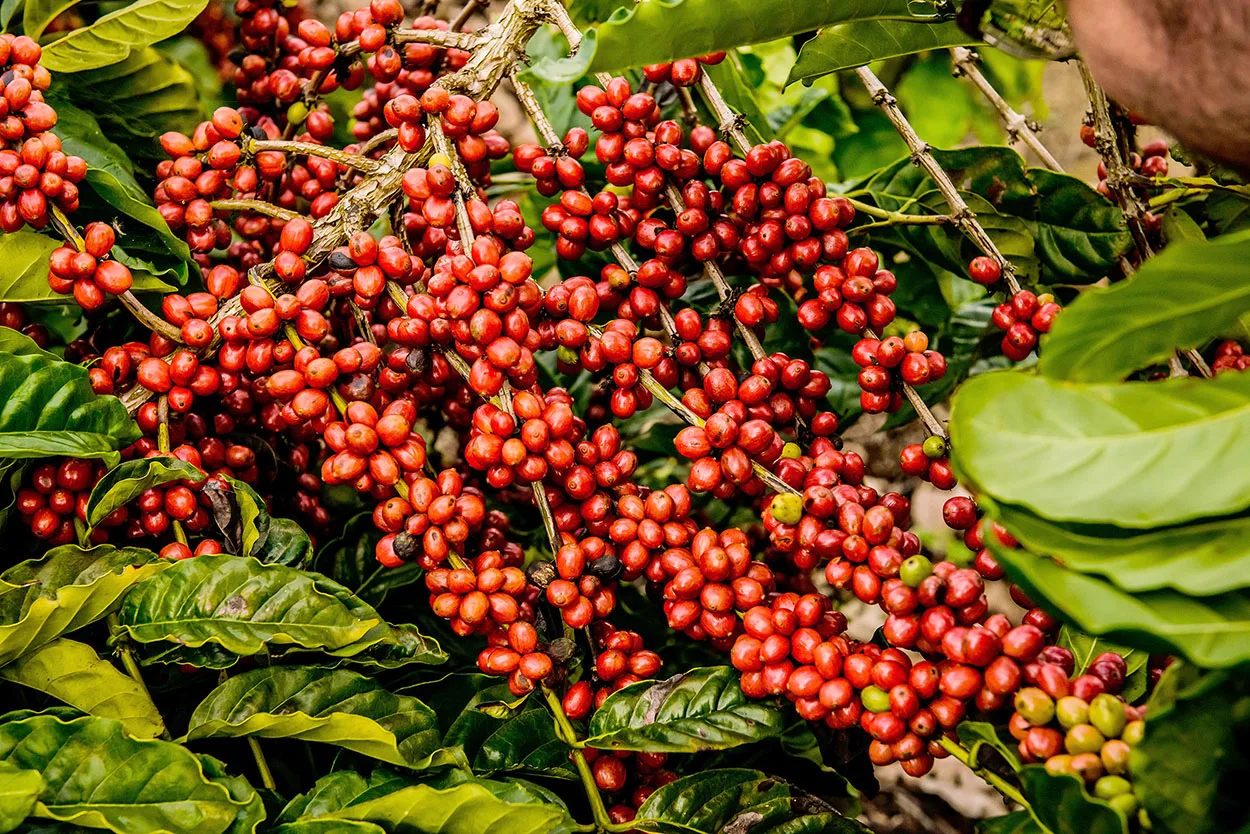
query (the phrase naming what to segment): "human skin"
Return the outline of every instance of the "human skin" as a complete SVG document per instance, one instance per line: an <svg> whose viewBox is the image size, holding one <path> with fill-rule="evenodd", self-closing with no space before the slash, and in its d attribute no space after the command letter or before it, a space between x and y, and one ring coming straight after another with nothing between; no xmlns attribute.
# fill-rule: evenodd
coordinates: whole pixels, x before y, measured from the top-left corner
<svg viewBox="0 0 1250 834"><path fill-rule="evenodd" d="M1187 147L1242 168L1250 169L1250 0L1067 0L1069 18L1081 55L1111 97L1125 107L1169 131Z"/></svg>

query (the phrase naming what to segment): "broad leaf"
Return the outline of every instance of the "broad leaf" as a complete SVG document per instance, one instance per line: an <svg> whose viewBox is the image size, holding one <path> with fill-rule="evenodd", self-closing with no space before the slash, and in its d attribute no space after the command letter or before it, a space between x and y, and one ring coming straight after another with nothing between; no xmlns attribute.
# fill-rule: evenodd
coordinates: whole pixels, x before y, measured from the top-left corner
<svg viewBox="0 0 1250 834"><path fill-rule="evenodd" d="M207 0L135 0L131 4L101 17L92 24L75 30L44 47L41 63L54 73L72 73L104 67L124 60L134 51L181 32L205 7Z"/></svg>
<svg viewBox="0 0 1250 834"><path fill-rule="evenodd" d="M814 37L804 43L789 78L790 82L801 81L808 83L824 75L886 59L928 50L974 45L980 41L965 33L955 21L938 21L914 16L909 13L910 0L878 0L878 2L858 2L851 14L843 14L841 22L824 28Z"/></svg>
<svg viewBox="0 0 1250 834"><path fill-rule="evenodd" d="M1192 596L1208 596L1250 586L1250 517L1243 516L1199 521L1159 530L1133 530L1104 525L1067 525L1050 522L1016 506L995 502L994 514L1028 549L1056 557L1071 569L1106 577L1125 591L1138 592L1170 588Z"/></svg>
<svg viewBox="0 0 1250 834"><path fill-rule="evenodd" d="M145 688L106 660L102 659L90 645L59 637L1 669L0 677L41 691L90 715L119 720L128 734L136 738L157 738L165 731L162 719Z"/></svg>
<svg viewBox="0 0 1250 834"><path fill-rule="evenodd" d="M96 621L116 609L125 593L146 578L155 574L164 566L151 551L102 545L86 550L72 544L52 549L41 559L21 563L0 574L0 650L0 668L64 634ZM20 587L4 591L4 585Z"/></svg>
<svg viewBox="0 0 1250 834"><path fill-rule="evenodd" d="M0 257L6 265L3 276L0 280L0 300L15 302L43 301L64 298L53 291L48 284L48 260L51 252L59 246L60 242L49 236L26 230L0 235Z"/></svg>
<svg viewBox="0 0 1250 834"><path fill-rule="evenodd" d="M6 761L0 763L0 833L12 831L33 811L39 796L45 788L43 779L38 771L20 769Z"/></svg>
<svg viewBox="0 0 1250 834"><path fill-rule="evenodd" d="M568 86L585 76L596 51L596 30L589 30L584 36L574 56L554 58L544 55L516 75L520 80L532 86Z"/></svg>
<svg viewBox="0 0 1250 834"><path fill-rule="evenodd" d="M49 25L60 15L77 4L80 0L26 0L23 10L23 34L38 40Z"/></svg>
<svg viewBox="0 0 1250 834"><path fill-rule="evenodd" d="M313 554L313 544L311 538L296 521L284 518L272 518L270 522L269 534L263 546L252 556L267 564L277 564L300 568L306 567L311 561Z"/></svg>
<svg viewBox="0 0 1250 834"><path fill-rule="evenodd" d="M260 820L254 792L242 800L234 798L231 787L206 771L199 758L180 745L160 741L131 739L118 721L88 716L66 720L55 716L35 714L0 723L0 761L41 773L45 783L34 810L34 816L127 834L174 831L189 834L216 834L251 831Z"/></svg>
<svg viewBox="0 0 1250 834"><path fill-rule="evenodd" d="M1215 834L1219 832L1245 831L1250 823L1250 809L1244 799L1244 787L1250 774L1250 752L1245 741L1250 722L1244 710L1245 699L1250 693L1244 677L1221 672L1206 673L1185 664L1169 669L1152 694L1144 738L1133 751L1131 765L1135 789L1152 822L1153 830L1162 834Z"/></svg>
<svg viewBox="0 0 1250 834"><path fill-rule="evenodd" d="M881 0L808 0L798 3L776 0L753 2L737 0L654 0L619 8L599 29L598 51L592 66L593 71L616 70L726 50L738 46L775 40L866 16L881 6Z"/></svg>
<svg viewBox="0 0 1250 834"><path fill-rule="evenodd" d="M1047 772L1044 765L1036 764L1021 768L1020 779L1023 793L1029 801L1034 818L1051 834L1128 834L1127 820L1122 814L1105 801L1091 797L1086 791L1082 780L1072 774L1054 775Z"/></svg>
<svg viewBox="0 0 1250 834"><path fill-rule="evenodd" d="M166 571L140 584L125 600L119 614L122 627L131 638L142 643L172 642L181 647L204 647L237 655L253 655L268 651L268 647L315 649L341 656L351 656L392 637L377 612L326 577L280 565L266 565L245 556L207 555L171 564Z"/></svg>
<svg viewBox="0 0 1250 834"><path fill-rule="evenodd" d="M380 605L389 591L419 582L423 572L415 563L409 563L397 568L382 568L375 559L375 546L380 535L369 511L351 517L343 524L341 535L321 545L312 564L315 569L350 588L370 604Z"/></svg>
<svg viewBox="0 0 1250 834"><path fill-rule="evenodd" d="M977 834L1047 834L1028 811L1017 811L1005 815L984 820L978 821L976 829Z"/></svg>
<svg viewBox="0 0 1250 834"><path fill-rule="evenodd" d="M0 458L36 458L61 455L116 461L119 457L117 449L139 437L138 429L119 400L110 396L98 396L92 391L86 369L45 354L0 354ZM12 235L5 235L0 240L8 240Z"/></svg>
<svg viewBox="0 0 1250 834"><path fill-rule="evenodd" d="M1250 660L1250 593L1243 591L1196 599L1167 591L1130 595L1100 579L1063 568L1052 561L1020 549L1008 549L997 544L993 535L986 538L999 562L1033 600L1043 601L1085 632L1150 652L1181 655L1209 668L1230 667Z"/></svg>
<svg viewBox="0 0 1250 834"><path fill-rule="evenodd" d="M234 737L289 738L337 745L397 766L415 766L438 746L439 736L434 713L417 699L388 692L371 679L347 670L330 670L313 667L275 667L248 671L230 678L207 696L190 718L186 739Z"/></svg>
<svg viewBox="0 0 1250 834"><path fill-rule="evenodd" d="M743 769L719 769L688 775L656 789L638 810L634 823L636 829L663 834L694 834L698 832L749 832L755 834L858 834L869 831L859 823L841 816L831 807L816 798L795 792L786 783L758 771Z"/></svg>
<svg viewBox="0 0 1250 834"><path fill-rule="evenodd" d="M588 745L605 750L632 750L652 752L693 752L728 748L780 735L784 729L785 717L776 704L749 699L741 690L738 673L729 667L704 667L661 681L646 681L630 685L613 693L594 714L590 723Z"/></svg>
<svg viewBox="0 0 1250 834"><path fill-rule="evenodd" d="M1175 350L1195 348L1233 328L1243 314L1250 312L1250 282L1242 271L1250 253L1250 236L1242 234L1227 239L1171 246L1146 264L1129 280L1084 292L1059 316L1039 361L1042 372L1052 378L1080 382L1109 382L1123 379L1135 370L1166 361Z"/></svg>
<svg viewBox="0 0 1250 834"><path fill-rule="evenodd" d="M437 640L422 633L415 624L399 624L388 627L392 638L373 646L358 654L344 659L343 663L368 669L396 669L415 664L439 665L448 661L448 655L441 647Z"/></svg>
<svg viewBox="0 0 1250 834"><path fill-rule="evenodd" d="M1250 487L1240 455L1229 453L1250 443L1250 374L1225 374L1213 380L1178 379L1156 382L1080 386L1017 373L992 373L969 379L954 397L950 425L954 465L970 483L993 499L1024 506L1045 518L1060 521L1115 524L1123 527L1156 528L1200 518L1236 513L1250 506Z"/></svg>
<svg viewBox="0 0 1250 834"><path fill-rule="evenodd" d="M492 715L480 708L485 704L513 697L505 685L495 685L475 694L447 731L443 743L448 746L457 745L462 746L475 773L516 771L532 771L567 779L577 778L569 759L569 747L556 737L553 717L541 700L535 697L525 699L520 709L509 715L501 716Z"/></svg>
<svg viewBox="0 0 1250 834"><path fill-rule="evenodd" d="M149 488L179 481L199 482L205 479L205 474L196 466L168 455L160 455L152 457L134 459L122 463L107 472L93 488L87 503L87 523L93 528L115 511L136 499Z"/></svg>

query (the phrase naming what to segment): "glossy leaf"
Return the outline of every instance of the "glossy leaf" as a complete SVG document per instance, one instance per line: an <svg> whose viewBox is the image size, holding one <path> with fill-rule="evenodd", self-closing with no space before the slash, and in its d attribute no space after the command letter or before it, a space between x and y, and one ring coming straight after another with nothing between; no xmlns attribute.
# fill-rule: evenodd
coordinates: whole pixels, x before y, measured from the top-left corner
<svg viewBox="0 0 1250 834"><path fill-rule="evenodd" d="M353 516L343 525L341 535L321 545L312 564L315 569L350 588L371 604L380 605L391 590L412 585L420 580L423 573L415 563L409 563L397 568L379 568L375 556L375 546L380 534L373 522L371 512L364 512Z"/></svg>
<svg viewBox="0 0 1250 834"><path fill-rule="evenodd" d="M186 739L234 737L289 738L335 745L399 766L413 766L435 749L439 739L434 713L417 699L391 694L370 678L345 670L285 666L251 670L229 678L206 697L190 718Z"/></svg>
<svg viewBox="0 0 1250 834"><path fill-rule="evenodd" d="M11 831L19 826L33 810L37 801L45 786L42 776L37 770L20 769L6 761L0 763L0 833Z"/></svg>
<svg viewBox="0 0 1250 834"><path fill-rule="evenodd" d="M616 70L726 50L733 47L774 40L866 16L881 6L881 0L811 0L800 3L771 0L756 2L705 0L657 0L653 2L631 4L619 9L599 28L599 44L592 71Z"/></svg>
<svg viewBox="0 0 1250 834"><path fill-rule="evenodd" d="M775 704L749 699L741 690L738 673L729 667L703 667L660 681L643 681L614 692L594 714L590 723L588 745L605 750L632 750L654 752L691 752L728 748L778 735L784 730L785 716Z"/></svg>
<svg viewBox="0 0 1250 834"><path fill-rule="evenodd" d="M553 716L538 697L525 698L520 708L508 715L492 715L482 707L494 701L513 698L506 685L495 685L476 693L451 725L444 737L444 745L461 745L475 773L485 773L513 771L532 771L567 779L577 778L569 760L569 747L556 737Z"/></svg>
<svg viewBox="0 0 1250 834"><path fill-rule="evenodd" d="M820 800L795 792L785 783L758 771L745 769L719 769L688 775L656 789L638 810L634 823L639 830L668 834L692 834L696 832L749 832L759 834L856 834L869 831L858 823L841 816Z"/></svg>
<svg viewBox="0 0 1250 834"><path fill-rule="evenodd" d="M145 687L120 671L110 662L100 657L90 645L59 637L0 669L0 677L43 692L90 715L119 720L128 734L136 738L157 738L166 730L161 717Z"/></svg>
<svg viewBox="0 0 1250 834"><path fill-rule="evenodd" d="M1178 664L1169 669L1151 696L1144 738L1132 752L1131 767L1135 789L1152 822L1153 830L1162 834L1215 834L1219 832L1245 831L1250 824L1250 808L1244 800L1244 788L1250 772L1250 752L1244 743L1250 723L1243 706L1250 690L1244 677L1221 672L1205 673L1187 664Z"/></svg>
<svg viewBox="0 0 1250 834"><path fill-rule="evenodd" d="M541 86L568 86L586 75L596 51L597 32L592 29L585 33L576 54L571 56L556 58L543 56L518 73L518 78L527 84Z"/></svg>
<svg viewBox="0 0 1250 834"><path fill-rule="evenodd" d="M130 739L118 721L87 716L72 719L36 714L0 724L0 761L41 773L45 783L33 815L126 834L169 831L190 834L220 834L253 830L259 820L253 792L244 800L233 798L230 787L209 774L199 759L184 747L169 742Z"/></svg>
<svg viewBox="0 0 1250 834"><path fill-rule="evenodd" d="M743 116L747 122L743 128L753 140L768 142L775 137L769 118L764 112L755 90L749 82L738 51L730 51L724 60L717 64L703 66L702 71L708 74L732 109ZM797 110L788 115L793 116L797 114Z"/></svg>
<svg viewBox="0 0 1250 834"><path fill-rule="evenodd" d="M505 785L478 780L441 789L425 784L407 785L375 798L367 798L327 815L336 820L355 820L374 823L395 834L546 834L567 821L566 811L558 805L523 800L522 795L510 800L502 798L490 787Z"/></svg>
<svg viewBox="0 0 1250 834"><path fill-rule="evenodd" d="M1250 308L1250 283L1241 271L1250 254L1250 235L1240 234L1227 239L1172 246L1142 266L1132 279L1085 292L1059 316L1040 360L1041 371L1052 378L1080 382L1107 382L1119 380L1140 368L1165 361L1175 350L1194 348L1231 329ZM1158 303L1165 296L1170 303Z"/></svg>
<svg viewBox="0 0 1250 834"><path fill-rule="evenodd" d="M1182 655L1201 665L1212 668L1229 667L1250 661L1250 593L1243 591L1202 598L1187 597L1168 590L1130 595L1098 578L1068 570L1050 560L1021 549L1008 549L996 544L992 536L986 538L999 562L1033 600L1044 601L1083 631L1151 652Z"/></svg>
<svg viewBox="0 0 1250 834"><path fill-rule="evenodd" d="M392 638L373 646L358 654L344 659L344 663L368 669L396 669L415 664L439 665L447 662L448 656L437 640L424 634L413 624L399 624L388 627Z"/></svg>
<svg viewBox="0 0 1250 834"><path fill-rule="evenodd" d="M991 373L970 379L954 397L950 427L954 464L966 479L993 499L1021 505L1051 520L1113 524L1124 527L1157 528L1198 518L1236 513L1250 506L1250 481L1238 456L1230 451L1250 444L1250 375L1229 373L1212 380L1179 379L1156 382L1081 386L1018 373Z"/></svg>
<svg viewBox="0 0 1250 834"><path fill-rule="evenodd" d="M352 656L391 637L376 611L330 580L319 575L279 565L265 565L251 558L225 555L208 555L173 563L166 571L142 583L128 595L119 613L122 628L133 639L142 643L172 642L192 649L207 646L238 655L253 655L267 651L267 647L316 649L341 656Z"/></svg>
<svg viewBox="0 0 1250 834"><path fill-rule="evenodd" d="M152 457L134 459L122 463L108 471L93 488L87 504L87 522L93 528L115 511L136 499L149 488L179 481L200 482L206 477L202 470L192 464L167 455L160 455Z"/></svg>
<svg viewBox="0 0 1250 834"><path fill-rule="evenodd" d="M86 550L73 544L54 549L39 560L19 563L0 575L0 581L20 588L0 594L0 667L64 634L95 621L115 610L128 590L165 567L151 551L102 545Z"/></svg>
<svg viewBox="0 0 1250 834"><path fill-rule="evenodd" d="M1001 816L978 821L976 829L977 834L1047 834L1028 811L1017 811Z"/></svg>
<svg viewBox="0 0 1250 834"><path fill-rule="evenodd" d="M1092 797L1086 792L1083 780L1071 775L1054 775L1046 771L1044 764L1027 765L1019 771L1022 791L1029 801L1034 818L1051 834L1127 834L1128 830L1126 818L1105 801Z"/></svg>
<svg viewBox="0 0 1250 834"><path fill-rule="evenodd" d="M878 61L928 50L938 50L958 46L974 45L980 41L965 33L954 20L938 21L910 15L910 0L880 0L874 3L862 2L855 4L854 14L843 16L842 21L824 28L803 45L789 78L790 82L802 81L806 83L828 74Z"/></svg>
<svg viewBox="0 0 1250 834"><path fill-rule="evenodd" d="M1170 588L1192 596L1208 596L1250 586L1250 517L1243 516L1199 521L1159 530L1134 530L1102 525L1066 525L1048 521L1018 507L996 501L994 509L995 517L1031 550L1053 556L1072 569L1105 577L1122 589L1132 592L1150 591Z"/></svg>
<svg viewBox="0 0 1250 834"><path fill-rule="evenodd" d="M119 456L117 450L138 437L138 430L118 398L98 396L92 391L85 368L46 355L32 354L22 355L0 354L0 458L26 458L65 455L116 461Z"/></svg>
<svg viewBox="0 0 1250 834"><path fill-rule="evenodd" d="M26 0L23 10L23 34L38 40L51 22L58 16L76 5L80 0Z"/></svg>
<svg viewBox="0 0 1250 834"><path fill-rule="evenodd" d="M284 518L272 518L270 522L269 534L264 544L252 555L267 564L277 564L300 568L306 567L311 561L313 554L313 544L311 538L296 521Z"/></svg>
<svg viewBox="0 0 1250 834"><path fill-rule="evenodd" d="M48 257L59 244L57 240L49 236L26 230L0 235L0 257L6 265L3 275L0 279L0 300L15 302L44 301L64 297L56 294L48 284Z"/></svg>
<svg viewBox="0 0 1250 834"><path fill-rule="evenodd" d="M72 73L99 68L125 60L134 51L181 32L203 9L208 0L136 0L129 5L103 16L90 25L72 31L44 48L41 63L54 73Z"/></svg>

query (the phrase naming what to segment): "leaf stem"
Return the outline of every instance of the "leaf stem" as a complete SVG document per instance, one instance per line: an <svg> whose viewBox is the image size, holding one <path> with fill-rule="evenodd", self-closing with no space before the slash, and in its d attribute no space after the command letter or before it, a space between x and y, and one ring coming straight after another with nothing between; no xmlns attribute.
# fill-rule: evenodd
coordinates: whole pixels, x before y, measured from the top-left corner
<svg viewBox="0 0 1250 834"><path fill-rule="evenodd" d="M577 738L577 734L563 710L561 700L551 689L544 685L542 689L544 697L554 716L557 736L572 748L572 757L591 808L596 825L600 830L611 831L617 829L608 816L606 808L590 767L582 750L585 746L585 742Z"/></svg>
<svg viewBox="0 0 1250 834"><path fill-rule="evenodd" d="M170 454L169 413L168 394L160 394L157 403L157 416L158 420L157 437L158 451L163 454ZM178 519L171 519L171 525L176 542L189 547L189 542L181 523Z"/></svg>
<svg viewBox="0 0 1250 834"><path fill-rule="evenodd" d="M128 638L121 626L119 616L115 612L108 615L107 622L110 633L115 639L117 652L128 675L136 682L155 710L156 708L139 666ZM161 738L168 740L172 738L162 716L160 719L162 730Z"/></svg>
<svg viewBox="0 0 1250 834"><path fill-rule="evenodd" d="M963 764L1001 793L1004 797L1026 809L1031 808L1030 803L1016 787L999 775L981 767L971 759L970 752L956 741L948 736L942 735L939 740L942 747Z"/></svg>
<svg viewBox="0 0 1250 834"><path fill-rule="evenodd" d="M247 740L262 780L262 784L270 791L276 791L276 787L273 776L266 759L258 739L253 736L249 736Z"/></svg>

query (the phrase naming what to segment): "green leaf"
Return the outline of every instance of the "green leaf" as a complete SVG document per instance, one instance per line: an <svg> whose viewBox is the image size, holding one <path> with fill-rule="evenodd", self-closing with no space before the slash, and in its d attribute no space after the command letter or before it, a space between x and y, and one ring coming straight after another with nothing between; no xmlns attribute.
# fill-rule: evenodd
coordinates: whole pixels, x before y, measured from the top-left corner
<svg viewBox="0 0 1250 834"><path fill-rule="evenodd" d="M1178 206L1174 205L1163 214L1161 232L1166 246L1170 246L1180 243L1204 243L1207 239L1201 227L1188 212Z"/></svg>
<svg viewBox="0 0 1250 834"><path fill-rule="evenodd" d="M1215 834L1219 832L1246 831L1250 821L1250 808L1244 800L1244 787L1250 774L1250 750L1245 739L1250 723L1244 707L1250 691L1245 677L1221 672L1204 672L1186 664L1174 664L1159 683L1150 700L1144 738L1132 752L1131 768L1135 790L1152 822L1153 830L1162 834Z"/></svg>
<svg viewBox="0 0 1250 834"><path fill-rule="evenodd" d="M316 649L338 656L352 656L393 637L375 610L350 594L345 588L322 576L280 565L266 565L245 556L208 555L174 563L165 571L142 583L126 598L118 616L127 635L141 643L174 642L180 647L208 647L239 655L254 655L268 651L270 646Z"/></svg>
<svg viewBox="0 0 1250 834"><path fill-rule="evenodd" d="M253 556L263 562L269 564L277 564L300 568L306 567L313 557L313 545L310 537L296 521L284 518L272 518L270 522L269 533L263 546Z"/></svg>
<svg viewBox="0 0 1250 834"><path fill-rule="evenodd" d="M482 779L441 789L425 784L407 785L378 797L365 799L326 815L335 820L355 820L374 823L395 834L547 834L567 822L567 813L561 806L534 801L533 795L502 798L495 791L505 792L508 786Z"/></svg>
<svg viewBox="0 0 1250 834"><path fill-rule="evenodd" d="M145 687L99 656L94 648L86 644L64 638L58 638L0 669L0 677L41 691L90 715L119 720L130 736L137 738L156 738L166 731L163 722Z"/></svg>
<svg viewBox="0 0 1250 834"><path fill-rule="evenodd" d="M981 41L967 34L955 21L937 21L913 16L907 11L911 0L885 0L876 3L859 2L852 15L843 15L843 22L823 28L817 35L804 43L789 78L789 83L800 81L809 84L815 79L828 74L868 64L875 61L908 55L923 51L975 45Z"/></svg>
<svg viewBox="0 0 1250 834"><path fill-rule="evenodd" d="M154 457L134 459L120 464L107 472L93 488L88 500L86 512L88 526L95 527L115 511L136 499L146 490L152 487L179 481L200 482L206 478L205 473L196 466L168 455L159 455Z"/></svg>
<svg viewBox="0 0 1250 834"><path fill-rule="evenodd" d="M592 28L584 34L576 55L568 57L558 57L543 56L521 71L518 76L523 82L535 86L568 86L585 76L596 51L597 32Z"/></svg>
<svg viewBox="0 0 1250 834"><path fill-rule="evenodd" d="M1033 600L1042 601L1085 632L1150 652L1182 655L1197 663L1214 669L1232 666L1250 661L1250 594L1244 591L1203 598L1188 597L1166 590L1131 596L1098 578L1070 571L1045 558L1020 549L1003 548L992 535L986 539L1000 564Z"/></svg>
<svg viewBox="0 0 1250 834"><path fill-rule="evenodd" d="M249 737L268 738L288 738L336 745L397 766L415 766L438 746L439 738L434 712L415 698L391 694L371 679L350 671L301 666L256 669L231 677L207 696L190 717L186 739Z"/></svg>
<svg viewBox="0 0 1250 834"><path fill-rule="evenodd" d="M1055 775L1048 772L1043 764L1025 766L1020 772L1022 791L1029 801L1034 818L1051 834L1128 834L1127 822L1123 815L1105 801L1091 797L1086 791L1082 780L1070 774Z"/></svg>
<svg viewBox="0 0 1250 834"><path fill-rule="evenodd" d="M61 14L78 4L79 0L26 0L23 12L23 33L32 38L39 40L49 24Z"/></svg>
<svg viewBox="0 0 1250 834"><path fill-rule="evenodd" d="M716 85L731 108L745 118L746 122L744 129L755 140L763 142L771 141L774 137L772 126L746 76L746 72L737 51L730 51L720 63L712 65L703 65L702 69ZM814 108L817 102L813 102L810 108ZM797 111L789 115L797 115Z"/></svg>
<svg viewBox="0 0 1250 834"><path fill-rule="evenodd" d="M42 353L21 355L0 354L0 458L34 458L62 455L117 461L117 449L139 437L138 429L119 400L110 396L98 396L92 391L86 369Z"/></svg>
<svg viewBox="0 0 1250 834"><path fill-rule="evenodd" d="M238 510L241 533L241 552L246 555L254 555L267 542L270 528L270 518L266 503L256 490L241 480L231 478L227 479L233 488L233 497Z"/></svg>
<svg viewBox="0 0 1250 834"><path fill-rule="evenodd" d="M1250 483L1239 455L1229 453L1250 441L1250 375L1228 373L1212 380L1178 379L1147 383L1077 385L1015 372L983 374L966 382L954 397L950 425L953 460L962 476L994 500L1021 505L1050 520L1113 524L1121 527L1157 528L1198 518L1236 513L1250 506Z"/></svg>
<svg viewBox="0 0 1250 834"><path fill-rule="evenodd" d="M48 259L52 251L60 245L54 238L26 230L0 235L0 258L7 265L0 280L0 300L14 302L32 302L65 298L52 291L48 283Z"/></svg>
<svg viewBox="0 0 1250 834"><path fill-rule="evenodd" d="M67 720L51 715L34 714L0 724L0 761L41 773L45 784L34 810L34 816L127 834L178 832L182 834L220 834L252 831L259 819L254 790L244 801L235 798L226 782L208 773L198 757L179 745L163 741L130 739L119 721L89 716Z"/></svg>
<svg viewBox="0 0 1250 834"><path fill-rule="evenodd" d="M6 761L0 763L0 832L8 832L18 827L33 810L39 796L45 788L43 779L38 771L20 769Z"/></svg>
<svg viewBox="0 0 1250 834"><path fill-rule="evenodd" d="M524 698L521 708L509 715L495 716L482 708L487 704L513 698L506 685L494 685L475 694L447 731L443 743L448 746L461 745L475 773L518 771L538 772L564 779L576 779L569 760L569 747L556 737L553 717L541 700L535 697Z"/></svg>
<svg viewBox="0 0 1250 834"><path fill-rule="evenodd" d="M1062 525L1048 521L1018 507L996 501L994 511L995 517L1030 550L1050 555L1074 570L1103 576L1130 593L1170 588L1192 596L1208 596L1250 586L1250 516L1205 520L1159 530L1124 529L1105 525Z"/></svg>
<svg viewBox="0 0 1250 834"><path fill-rule="evenodd" d="M17 11L23 4L23 0L4 0L0 5L0 30L8 32L9 25Z"/></svg>
<svg viewBox="0 0 1250 834"><path fill-rule="evenodd" d="M5 327L0 327L0 354L19 355L34 355L54 359L58 358L53 354L41 348L28 336L16 330Z"/></svg>
<svg viewBox="0 0 1250 834"><path fill-rule="evenodd" d="M344 660L347 664L372 669L396 669L415 664L438 665L447 662L448 656L436 639L422 634L417 626L412 624L397 624L389 627L393 640L389 639Z"/></svg>
<svg viewBox="0 0 1250 834"><path fill-rule="evenodd" d="M779 39L871 15L881 4L881 0L806 0L800 3L772 0L749 2L745 0L656 0L652 2L632 4L617 10L599 29L599 47L591 69L598 72L663 62Z"/></svg>
<svg viewBox="0 0 1250 834"><path fill-rule="evenodd" d="M828 805L812 797L795 792L788 784L758 771L743 769L717 769L685 776L656 789L638 810L634 823L636 829L664 834L695 834L699 832L749 832L757 834L860 834L869 830L856 822L842 817Z"/></svg>
<svg viewBox="0 0 1250 834"><path fill-rule="evenodd" d="M1007 732L1000 732L991 722L963 721L956 728L960 743L968 748L971 762L982 764L980 755L982 748L987 746L997 752L1013 771L1019 772L1021 764L1016 742Z"/></svg>
<svg viewBox="0 0 1250 834"><path fill-rule="evenodd" d="M370 604L381 605L389 591L410 585L419 581L424 572L413 562L394 569L383 568L376 563L375 546L381 535L372 521L372 512L363 512L351 517L343 526L341 535L322 545L315 556L313 567L355 591Z"/></svg>
<svg viewBox="0 0 1250 834"><path fill-rule="evenodd" d="M40 559L21 563L0 574L0 582L21 587L0 593L0 668L58 637L100 619L116 609L122 598L132 587L165 567L151 551L130 548L118 549L108 545L100 545L87 550L73 544L53 549Z"/></svg>
<svg viewBox="0 0 1250 834"><path fill-rule="evenodd" d="M117 63L127 58L134 51L181 32L205 7L207 0L136 0L131 4L100 18L90 25L72 31L44 48L41 63L54 73L71 73L95 69Z"/></svg>
<svg viewBox="0 0 1250 834"><path fill-rule="evenodd" d="M588 744L599 749L657 752L690 752L724 749L780 735L784 729L785 717L775 704L749 699L741 690L738 674L729 667L703 667L660 681L645 681L627 686L613 693L594 714L590 722Z"/></svg>
<svg viewBox="0 0 1250 834"><path fill-rule="evenodd" d="M1074 656L1076 674L1084 674L1097 656L1106 652L1115 652L1125 659L1127 667L1125 689L1120 693L1130 705L1145 693L1147 682L1147 665L1149 658L1147 653L1116 644L1103 638L1090 635L1065 624L1060 630L1056 644L1070 650Z"/></svg>
<svg viewBox="0 0 1250 834"><path fill-rule="evenodd" d="M1205 243L1190 243L1172 246L1147 263L1129 280L1084 292L1059 316L1039 361L1042 372L1054 378L1079 382L1108 382L1122 379L1135 370L1166 360L1175 350L1194 348L1231 329L1250 308L1250 283L1241 272L1250 252L1250 235L1244 234ZM1169 303L1160 303L1161 298L1174 299Z"/></svg>
<svg viewBox="0 0 1250 834"><path fill-rule="evenodd" d="M978 821L976 830L978 834L1045 834L1045 832L1033 818L1028 811L1017 811L1005 815L984 820Z"/></svg>

